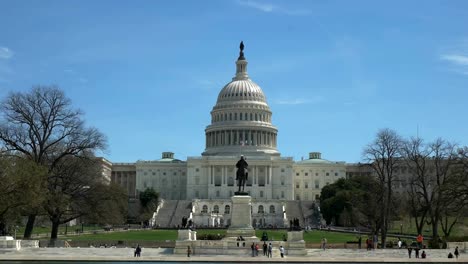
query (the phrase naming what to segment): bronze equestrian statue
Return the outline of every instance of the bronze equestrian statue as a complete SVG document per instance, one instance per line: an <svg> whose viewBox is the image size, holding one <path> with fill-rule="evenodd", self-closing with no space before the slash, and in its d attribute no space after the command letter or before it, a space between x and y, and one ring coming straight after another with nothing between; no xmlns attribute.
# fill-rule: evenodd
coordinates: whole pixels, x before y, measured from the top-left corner
<svg viewBox="0 0 468 264"><path fill-rule="evenodd" d="M247 170L248 164L245 160L243 156L242 155L240 159L237 163L236 166L237 170L236 175L236 179L238 182L239 189L237 193L241 194L242 193L244 192L245 185L248 179L248 172ZM242 188L242 192L241 191Z"/></svg>

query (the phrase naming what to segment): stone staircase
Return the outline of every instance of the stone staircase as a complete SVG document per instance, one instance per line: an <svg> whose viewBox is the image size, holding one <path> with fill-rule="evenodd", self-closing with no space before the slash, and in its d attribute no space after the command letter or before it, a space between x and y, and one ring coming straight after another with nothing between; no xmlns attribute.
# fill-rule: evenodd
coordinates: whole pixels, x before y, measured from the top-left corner
<svg viewBox="0 0 468 264"><path fill-rule="evenodd" d="M164 228L173 228L178 226L176 225L181 225L182 221L182 217L189 217L191 210L191 200L164 200L163 206L160 208L158 213L155 218L155 223L157 227Z"/></svg>
<svg viewBox="0 0 468 264"><path fill-rule="evenodd" d="M165 228L170 227L174 227L174 225L171 225L171 220L178 203L178 200L164 200L163 206L160 208L158 213L155 218L155 225L158 227Z"/></svg>
<svg viewBox="0 0 468 264"><path fill-rule="evenodd" d="M314 210L313 211L312 207L315 202L313 201L302 201L300 202L302 213L303 211L303 215L306 220L305 226L310 225L312 225L313 214Z"/></svg>
<svg viewBox="0 0 468 264"><path fill-rule="evenodd" d="M173 226L182 225L182 218L184 217L188 218L192 209L192 204L190 200L179 200L175 209L173 213L173 215L170 222L172 227Z"/></svg>
<svg viewBox="0 0 468 264"><path fill-rule="evenodd" d="M301 227L304 227L304 217L300 201L287 201L286 204L286 216L288 220L289 221L295 219L293 218L298 218Z"/></svg>

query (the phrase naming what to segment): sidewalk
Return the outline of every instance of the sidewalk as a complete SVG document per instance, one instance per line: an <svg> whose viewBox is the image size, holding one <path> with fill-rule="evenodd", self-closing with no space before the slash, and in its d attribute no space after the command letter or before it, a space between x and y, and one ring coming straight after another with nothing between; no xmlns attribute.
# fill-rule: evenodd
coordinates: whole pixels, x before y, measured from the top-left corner
<svg viewBox="0 0 468 264"><path fill-rule="evenodd" d="M425 263L430 262L454 262L461 263L468 262L467 254L462 254L458 260L447 258L448 250L427 250L428 259L418 259L414 258L414 251L412 258L409 260L406 249L388 249L372 251L347 249L330 249L325 251L318 249L309 249L307 256L278 258L277 255L269 259L263 256L239 258L239 256L213 255L195 255L188 259L185 255L172 255L172 249L156 248L143 248L142 253L142 257L137 259L141 261L184 261L211 262L215 261L222 262L251 262L255 263L262 262L305 262L309 263L313 262L328 263L348 262L361 263L400 262L398 263L415 262ZM134 248L30 248L17 251L4 249L0 249L0 260L64 260L101 261L105 260L114 261L133 261L137 260L133 257Z"/></svg>

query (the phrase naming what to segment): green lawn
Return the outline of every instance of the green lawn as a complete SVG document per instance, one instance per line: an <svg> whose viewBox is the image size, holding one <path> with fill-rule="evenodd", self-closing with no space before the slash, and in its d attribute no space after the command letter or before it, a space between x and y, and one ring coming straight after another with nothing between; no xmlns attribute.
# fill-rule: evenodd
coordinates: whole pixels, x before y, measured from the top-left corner
<svg viewBox="0 0 468 264"><path fill-rule="evenodd" d="M143 230L141 231L131 231L115 232L92 234L86 234L75 236L62 237L68 239L76 241L97 241L112 240L119 241L117 240L130 241L156 241L177 240L177 230ZM327 237L328 243L344 243L348 241L357 241L357 236L353 234L313 230L313 231L304 232L304 239L306 242L319 243L323 237ZM269 239L274 240L282 240L283 235L287 236L287 230L256 230L256 236L261 238L263 232L267 232ZM225 235L226 231L225 229L199 229L197 232L197 236L201 236L204 234L215 234ZM363 236L363 242L365 239Z"/></svg>
<svg viewBox="0 0 468 264"><path fill-rule="evenodd" d="M177 230L143 230L141 231L130 231L114 232L91 234L85 234L81 235L64 237L64 239L68 239L76 241L102 241L106 240L108 241L112 240L119 241L117 240L130 241L156 241L177 240Z"/></svg>
<svg viewBox="0 0 468 264"><path fill-rule="evenodd" d="M404 234L416 234L417 232L416 226L413 218L405 218L399 221L394 221L390 227L389 232L394 233L400 233L401 228ZM468 233L468 217L463 218L465 219L461 219L460 223L457 223L454 227L450 235L453 236L462 236ZM423 228L423 236L432 236L432 225L425 224ZM440 224L438 230L440 236L443 236L443 232L441 226L440 228Z"/></svg>
<svg viewBox="0 0 468 264"><path fill-rule="evenodd" d="M62 224L59 228L59 234L65 234L65 230L68 233L75 233L76 229L81 231L81 225L78 225L70 227L66 227ZM33 230L33 235L44 234L50 234L51 232L51 227L49 226L42 227L36 226ZM98 225L93 225L91 226L83 226L83 231L103 230L103 227L97 226ZM18 237L23 235L24 233L25 227L19 227L18 231L17 232Z"/></svg>

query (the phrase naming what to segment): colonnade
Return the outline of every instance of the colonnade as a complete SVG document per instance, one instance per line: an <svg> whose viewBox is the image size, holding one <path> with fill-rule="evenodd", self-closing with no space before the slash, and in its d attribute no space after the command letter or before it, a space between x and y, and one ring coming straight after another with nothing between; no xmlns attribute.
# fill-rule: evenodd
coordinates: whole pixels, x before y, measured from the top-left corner
<svg viewBox="0 0 468 264"><path fill-rule="evenodd" d="M239 146L243 145L248 146L265 146L275 148L277 147L277 136L276 132L265 131L259 130L222 130L218 131L206 132L206 148L212 147L233 146Z"/></svg>

